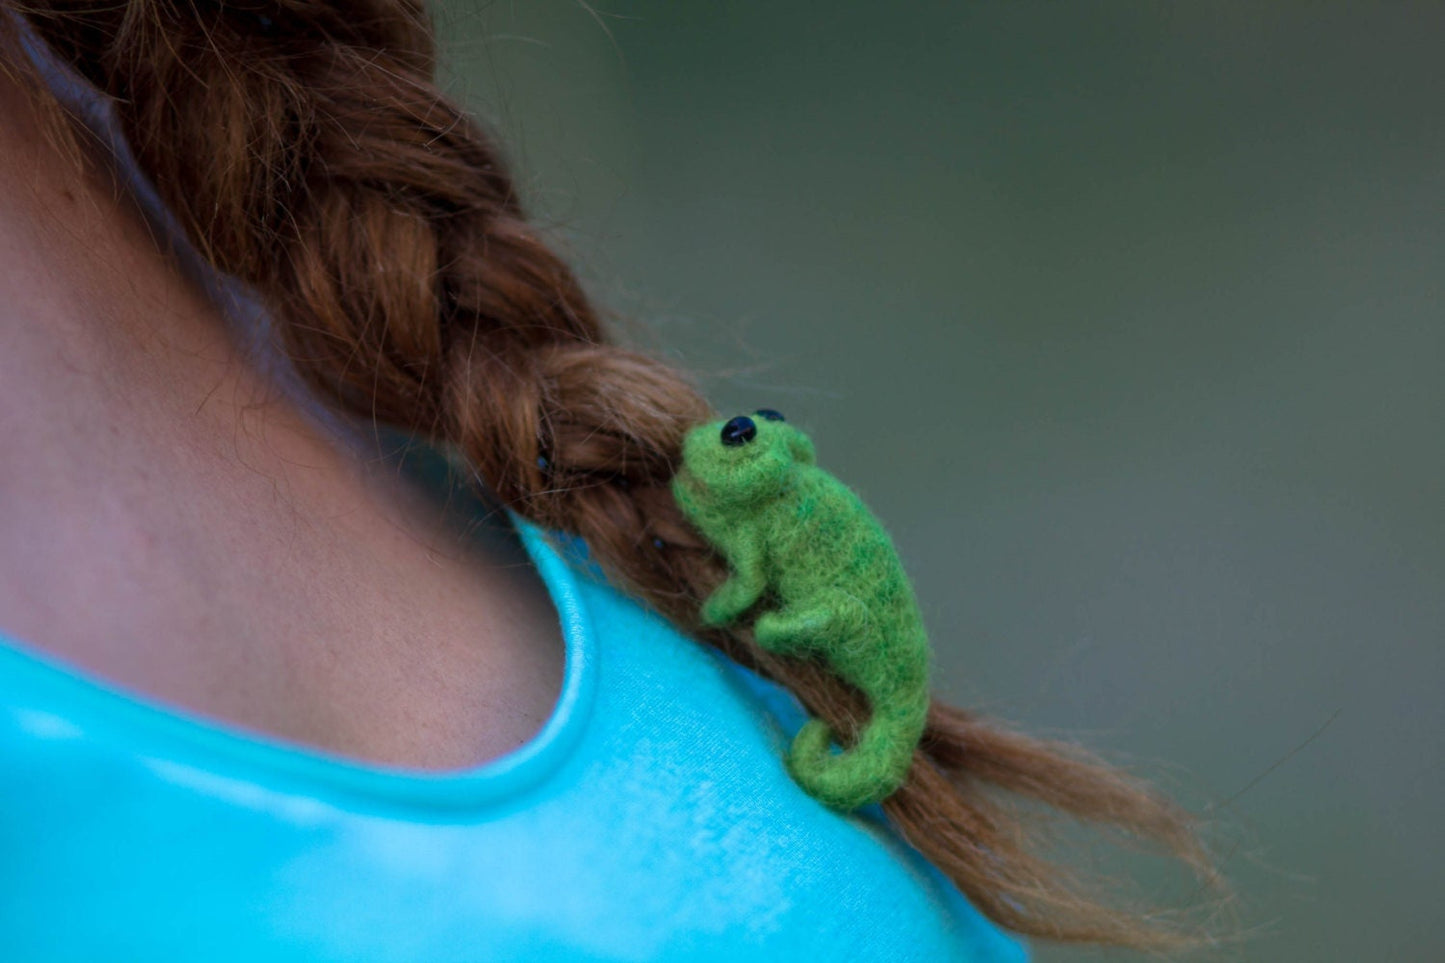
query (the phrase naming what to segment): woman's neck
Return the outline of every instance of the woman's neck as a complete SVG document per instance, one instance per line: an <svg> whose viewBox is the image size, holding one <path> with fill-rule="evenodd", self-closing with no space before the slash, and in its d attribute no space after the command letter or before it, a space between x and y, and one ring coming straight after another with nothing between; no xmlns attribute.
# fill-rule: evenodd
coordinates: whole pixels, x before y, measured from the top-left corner
<svg viewBox="0 0 1445 963"><path fill-rule="evenodd" d="M552 704L562 665L555 621L544 592L505 539L464 548L433 511L385 470L329 438L250 366L217 309L158 248L142 216L113 183L104 162L81 169L43 135L29 91L0 78L0 380L0 626L5 631L135 689L242 725L378 761L442 768L469 765L510 748L533 732Z"/></svg>

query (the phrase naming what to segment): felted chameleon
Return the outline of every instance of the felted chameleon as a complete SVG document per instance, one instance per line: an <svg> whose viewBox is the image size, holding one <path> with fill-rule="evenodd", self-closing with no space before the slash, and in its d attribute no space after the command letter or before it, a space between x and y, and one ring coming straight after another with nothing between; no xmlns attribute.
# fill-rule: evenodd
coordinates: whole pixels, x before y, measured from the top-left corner
<svg viewBox="0 0 1445 963"><path fill-rule="evenodd" d="M831 749L834 735L822 720L810 719L793 739L787 758L788 771L803 789L825 804L844 812L888 797L903 783L925 723L929 701L929 644L912 588L888 534L853 491L816 464L813 442L775 411L765 408L753 414L694 426L684 439L682 464L671 485L674 497L688 519L729 562L731 576L705 600L700 619L710 627L734 623L757 608L753 624L757 645L774 653L823 660L837 676L860 690L870 702L870 716L853 746L838 754Z"/></svg>

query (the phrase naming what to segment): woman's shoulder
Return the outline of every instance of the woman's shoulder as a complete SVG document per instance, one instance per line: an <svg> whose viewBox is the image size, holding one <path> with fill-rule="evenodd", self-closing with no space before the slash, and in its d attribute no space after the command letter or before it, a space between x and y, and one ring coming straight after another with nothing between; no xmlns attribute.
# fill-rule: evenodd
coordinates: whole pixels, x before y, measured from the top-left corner
<svg viewBox="0 0 1445 963"><path fill-rule="evenodd" d="M33 961L113 956L118 945L139 955L203 955L215 959L472 959L482 946L491 959L718 959L1021 960L1024 949L980 915L872 810L843 816L822 807L792 784L780 759L801 714L786 693L683 635L535 529L523 538L553 598L568 646L568 670L555 712L532 743L479 769L439 774L377 768L270 741L151 705L6 644L0 647L0 823L6 827L7 861L0 875L0 925ZM83 923L61 921L76 904L86 906Z"/></svg>
<svg viewBox="0 0 1445 963"><path fill-rule="evenodd" d="M626 813L612 835L625 839L641 826L650 835L663 825L669 829L642 844L669 847L652 855L658 865L688 865L677 892L729 891L725 901L734 906L753 904L758 919L772 921L781 939L829 930L843 956L872 959L1025 960L1024 945L984 918L951 883L897 834L878 805L845 815L824 807L794 784L783 763L786 747L807 716L791 692L685 635L628 594L611 586L587 560L585 546L570 538L562 543L594 627L600 676L596 739L611 746L590 758L591 777L608 786L631 786L628 794L613 800Z"/></svg>

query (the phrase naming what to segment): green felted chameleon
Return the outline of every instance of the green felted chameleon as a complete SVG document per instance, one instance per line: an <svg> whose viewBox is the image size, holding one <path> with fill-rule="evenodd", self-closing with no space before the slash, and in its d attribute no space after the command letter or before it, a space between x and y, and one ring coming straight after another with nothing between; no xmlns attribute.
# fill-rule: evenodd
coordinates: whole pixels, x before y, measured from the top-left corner
<svg viewBox="0 0 1445 963"><path fill-rule="evenodd" d="M852 490L816 464L812 441L775 411L765 409L748 416L698 425L684 439L682 465L671 485L674 497L688 519L730 564L731 576L706 599L700 615L704 624L717 627L735 623L756 609L753 626L758 646L775 653L824 661L838 677L859 689L870 702L870 717L853 745L840 753L832 751L833 734L822 720L810 719L795 737L786 760L799 786L827 805L844 812L886 798L903 783L924 728L929 702L929 643L910 583L887 533Z"/></svg>

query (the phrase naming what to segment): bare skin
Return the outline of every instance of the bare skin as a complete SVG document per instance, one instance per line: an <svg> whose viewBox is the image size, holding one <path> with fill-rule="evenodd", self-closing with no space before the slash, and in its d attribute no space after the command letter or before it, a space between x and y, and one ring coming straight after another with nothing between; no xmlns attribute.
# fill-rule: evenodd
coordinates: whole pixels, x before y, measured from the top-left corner
<svg viewBox="0 0 1445 963"><path fill-rule="evenodd" d="M0 632L135 693L241 727L374 763L438 770L472 767L517 747L535 734L555 704L564 662L559 627L546 591L509 535L500 530L464 541L436 507L365 455L323 433L248 366L218 311L156 247L139 212L118 196L104 165L85 174L43 138L27 90L0 75L0 452Z"/></svg>

